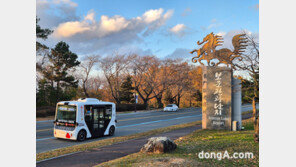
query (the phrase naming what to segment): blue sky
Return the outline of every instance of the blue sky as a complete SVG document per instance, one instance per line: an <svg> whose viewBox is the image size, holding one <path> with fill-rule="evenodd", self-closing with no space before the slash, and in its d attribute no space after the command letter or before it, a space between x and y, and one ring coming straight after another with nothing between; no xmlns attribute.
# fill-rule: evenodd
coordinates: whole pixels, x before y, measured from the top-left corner
<svg viewBox="0 0 296 167"><path fill-rule="evenodd" d="M259 30L259 19L258 0L227 0L223 1L219 0L206 1L180 0L121 0L37 0L37 16L41 18L40 26L50 28L56 31L47 40L42 42L53 48L57 42L63 40L69 44L71 50L81 56L91 54L109 55L115 52L124 53L136 53L140 55L152 54L160 58L171 57L193 57L188 52L197 47L196 42L201 39L207 34L211 32L225 36L225 46L230 46L230 42L231 36L244 30L250 33L258 34Z"/></svg>

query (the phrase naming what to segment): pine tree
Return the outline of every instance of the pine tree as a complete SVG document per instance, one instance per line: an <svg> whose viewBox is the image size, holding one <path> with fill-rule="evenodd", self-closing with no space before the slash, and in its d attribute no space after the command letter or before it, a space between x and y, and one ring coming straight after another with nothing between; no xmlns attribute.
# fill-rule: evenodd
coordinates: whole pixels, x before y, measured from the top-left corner
<svg viewBox="0 0 296 167"><path fill-rule="evenodd" d="M47 52L49 48L45 45L41 43L36 40L36 49L37 55L42 55L42 57L43 57L41 62L36 62L36 67L37 71L41 71L42 70L42 66L44 62L44 60L47 55L47 54L42 53L43 51ZM47 39L49 35L53 33L53 30L51 30L47 28L41 28L41 27L38 23L40 20L41 19L37 17L36 20L36 38L39 39L45 40Z"/></svg>
<svg viewBox="0 0 296 167"><path fill-rule="evenodd" d="M120 101L121 101L125 103L133 103L134 101L133 91L134 89L132 85L132 80L131 76L127 76L123 82L122 83L120 87Z"/></svg>
<svg viewBox="0 0 296 167"><path fill-rule="evenodd" d="M55 87L55 102L59 101L62 97L66 97L67 99L63 99L64 101L71 97L63 95L64 91L69 91L69 87L75 87L75 89L78 85L78 81L74 78L74 76L68 74L69 71L80 64L81 63L77 60L78 56L74 53L72 53L69 49L69 45L62 41L57 44L56 45L54 49L51 49L51 54L47 57L49 57L50 65L46 68L48 69L43 71L44 78L45 78L50 82L52 87Z"/></svg>
<svg viewBox="0 0 296 167"><path fill-rule="evenodd" d="M49 35L53 33L53 30L51 30L47 28L41 28L41 27L38 23L40 20L41 19L37 17L36 20L36 37L37 39L41 39L45 40L47 39ZM41 42L36 41L36 50L43 49L47 49L49 48L45 45L40 43Z"/></svg>

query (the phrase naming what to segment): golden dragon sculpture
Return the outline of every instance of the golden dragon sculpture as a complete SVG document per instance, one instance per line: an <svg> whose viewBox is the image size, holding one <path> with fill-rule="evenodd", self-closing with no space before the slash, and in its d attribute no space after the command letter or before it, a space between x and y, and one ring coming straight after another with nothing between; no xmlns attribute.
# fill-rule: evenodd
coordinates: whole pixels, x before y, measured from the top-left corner
<svg viewBox="0 0 296 167"><path fill-rule="evenodd" d="M211 66L217 66L222 63L230 66L235 69L233 65L233 60L236 58L240 58L237 60L242 61L242 55L241 57L242 51L243 53L246 48L247 44L246 46L247 41L245 35L246 34L240 34L236 35L232 38L232 42L234 49L232 52L230 49L224 48L217 50L216 49L217 46L221 46L223 42L223 40L222 36L216 35L212 32L205 37L202 42L197 41L197 44L202 46L199 50L196 49L190 52L192 55L195 51L197 54L197 56L193 57L192 60L195 64L198 61L200 64L205 65L200 61L205 60L206 60L208 65ZM211 61L215 59L219 60L218 61L217 64Z"/></svg>

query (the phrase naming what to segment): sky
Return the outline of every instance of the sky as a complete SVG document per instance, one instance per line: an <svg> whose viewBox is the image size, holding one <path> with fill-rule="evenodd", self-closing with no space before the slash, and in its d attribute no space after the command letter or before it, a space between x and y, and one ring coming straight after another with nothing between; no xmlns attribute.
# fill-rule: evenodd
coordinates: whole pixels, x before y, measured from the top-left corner
<svg viewBox="0 0 296 167"><path fill-rule="evenodd" d="M192 58L193 56L189 52L198 47L196 42L203 39L207 34L212 32L224 36L224 43L223 47L231 48L231 40L232 36L243 31L252 34L259 35L259 0L212 0L210 1L198 0L125 0L37 0L37 15L40 19L39 25L43 28L49 28L55 31L46 41L38 40L52 48L60 41L64 41L69 44L71 51L79 55L80 58L86 55L92 55L97 54L102 56L106 56L117 53L122 54L154 55L160 58Z"/></svg>

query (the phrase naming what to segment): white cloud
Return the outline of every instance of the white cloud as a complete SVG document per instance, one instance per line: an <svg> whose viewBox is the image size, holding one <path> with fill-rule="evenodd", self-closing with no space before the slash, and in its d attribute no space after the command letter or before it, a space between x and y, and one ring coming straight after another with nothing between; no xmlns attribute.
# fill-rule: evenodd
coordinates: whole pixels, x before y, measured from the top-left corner
<svg viewBox="0 0 296 167"><path fill-rule="evenodd" d="M177 34L185 30L186 26L183 24L178 24L174 26L175 27L170 28L170 32L175 33L173 34Z"/></svg>
<svg viewBox="0 0 296 167"><path fill-rule="evenodd" d="M55 27L59 24L64 22L73 21L79 19L79 18L76 14L76 10L78 6L75 2L73 2L70 0L37 0L36 3L36 15L41 19L39 23L42 27L51 28L51 29Z"/></svg>
<svg viewBox="0 0 296 167"><path fill-rule="evenodd" d="M161 29L165 24L168 19L173 15L173 10L168 10L166 11L160 8L161 9L152 9L145 12L142 15L131 18L126 18L122 16L118 15L112 16L102 15L96 18L96 14L92 9L85 16L80 19L77 19L60 23L53 28L54 34L48 37L50 38L43 43L52 48L58 41L62 40L68 43L73 51L79 54L100 53L100 54L110 52L110 50L117 50L120 48L127 46L127 50L129 50L141 53L146 53L149 51L144 51L138 50L132 47L128 47L136 43L140 43L143 41L144 37L156 31Z"/></svg>
<svg viewBox="0 0 296 167"><path fill-rule="evenodd" d="M59 28L54 31L54 36L58 37L62 36L63 37L69 37L75 34L84 32L85 31L90 30L90 26L89 28L86 24L88 23L82 22L83 23L76 21L74 22L69 22L63 23L59 25Z"/></svg>
<svg viewBox="0 0 296 167"><path fill-rule="evenodd" d="M85 33L84 39L96 39L105 37L110 35L114 35L117 33L125 33L125 35L132 34L131 36L134 36L142 32L147 34L155 30L161 26L172 16L173 12L172 10L168 10L165 14L163 9L161 8L159 9L152 9L147 11L141 16L129 19L124 18L123 16L117 15L110 17L103 14L98 22L95 19L95 14L93 11L89 12L87 16L85 16L83 20L79 21L72 21L59 24L55 30L54 35L57 38L69 38L73 37L73 40L76 35ZM88 22L89 19L92 22Z"/></svg>
<svg viewBox="0 0 296 167"><path fill-rule="evenodd" d="M149 23L148 25L146 21L146 23L148 27L147 31L144 32L143 35L146 36L150 34L157 29L165 24L167 20L171 18L174 12L174 10L168 10L167 12L163 14L163 13L163 9L161 8L156 10L158 10L158 12L153 12L154 13L156 13L156 14L154 14L154 17L152 17L152 15L151 13L151 17L150 19L147 20L154 20L154 21ZM140 20L141 20L147 16L144 16L143 14L142 18L140 17L137 18ZM162 15L159 17L157 16L157 13L158 13L160 13L164 15ZM151 10L148 11L144 13L150 13ZM152 19L152 18L157 18L157 17L159 18L156 20Z"/></svg>
<svg viewBox="0 0 296 167"><path fill-rule="evenodd" d="M101 32L97 35L100 37L104 37L102 36L108 35L112 33L118 32L127 28L130 23L131 22L125 19L125 18L121 16L117 16L117 15L110 18L107 16L103 16L105 15L101 16L101 20L98 26L98 32Z"/></svg>
<svg viewBox="0 0 296 167"><path fill-rule="evenodd" d="M171 17L173 15L174 11L175 10L168 10L164 15L164 17L163 15L164 21L165 21Z"/></svg>
<svg viewBox="0 0 296 167"><path fill-rule="evenodd" d="M174 35L178 37L182 37L187 34L192 33L194 33L194 31L193 31L184 24L178 24L174 26L169 29L168 30L168 31L170 35Z"/></svg>
<svg viewBox="0 0 296 167"><path fill-rule="evenodd" d="M163 10L161 7L160 9L150 10L146 11L143 15L143 18L146 23L150 23L155 21L161 18L162 12L163 14Z"/></svg>
<svg viewBox="0 0 296 167"><path fill-rule="evenodd" d="M53 3L56 4L68 5L72 7L77 7L78 6L77 3L73 2L70 0L53 0Z"/></svg>
<svg viewBox="0 0 296 167"><path fill-rule="evenodd" d="M84 18L84 20L88 20L92 22L95 22L95 13L92 11L88 13Z"/></svg>
<svg viewBox="0 0 296 167"><path fill-rule="evenodd" d="M222 37L227 33L222 31L220 32L218 32L217 35L222 36Z"/></svg>

